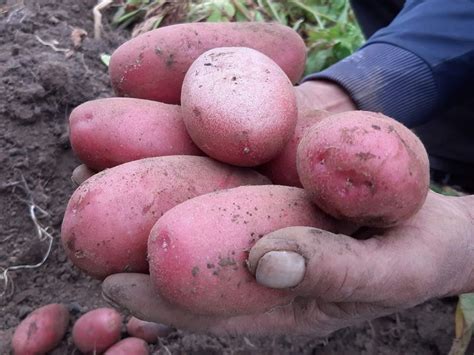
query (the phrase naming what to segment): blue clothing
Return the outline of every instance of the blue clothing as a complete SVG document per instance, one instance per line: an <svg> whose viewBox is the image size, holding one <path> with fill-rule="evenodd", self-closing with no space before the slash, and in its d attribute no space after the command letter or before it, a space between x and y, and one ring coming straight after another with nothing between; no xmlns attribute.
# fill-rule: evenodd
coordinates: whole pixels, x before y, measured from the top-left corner
<svg viewBox="0 0 474 355"><path fill-rule="evenodd" d="M354 54L321 72L310 75L305 80L322 79L336 82L346 89L359 109L381 112L400 121L417 132L424 142L433 161L446 159L471 164L474 173L474 110L462 111L471 117L460 118L455 114L439 116L438 112L444 112L453 107L458 107L474 97L474 0L407 0L397 15L396 8L397 2L401 6L403 2L394 0L353 0L353 7L365 33L371 34L366 43ZM377 30L377 25L382 27L385 22L389 25ZM390 19L390 11L395 18Z"/></svg>

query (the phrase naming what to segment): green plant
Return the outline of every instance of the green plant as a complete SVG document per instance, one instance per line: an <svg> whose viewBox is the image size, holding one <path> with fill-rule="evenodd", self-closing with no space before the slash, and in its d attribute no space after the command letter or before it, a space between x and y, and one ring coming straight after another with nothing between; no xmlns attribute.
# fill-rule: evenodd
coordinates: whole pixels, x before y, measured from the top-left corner
<svg viewBox="0 0 474 355"><path fill-rule="evenodd" d="M308 49L308 57L305 74L319 71L344 58L360 47L364 39L350 7L349 0L291 0L287 1L271 0L217 0L197 1L133 0L126 0L118 7L112 21L114 25L124 27L135 25L135 34L158 27L165 24L184 22L197 22L201 21L214 22L249 21L274 21L291 27L302 36ZM147 26L141 25L148 21Z"/></svg>

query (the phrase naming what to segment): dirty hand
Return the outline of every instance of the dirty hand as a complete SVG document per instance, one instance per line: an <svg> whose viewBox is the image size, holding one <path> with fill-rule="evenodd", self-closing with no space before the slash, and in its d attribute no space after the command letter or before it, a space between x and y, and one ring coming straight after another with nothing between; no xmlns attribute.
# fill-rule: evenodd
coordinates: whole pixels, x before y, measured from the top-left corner
<svg viewBox="0 0 474 355"><path fill-rule="evenodd" d="M295 90L299 115L303 115L313 111L326 111L332 114L353 110L357 110L357 107L345 90L337 84L329 81L319 80L312 80L301 83L299 86L295 86Z"/></svg>
<svg viewBox="0 0 474 355"><path fill-rule="evenodd" d="M293 302L262 314L236 316L231 318L194 315L175 306L160 298L157 292L151 288L147 274L116 274L109 277L103 282L103 296L118 307L127 309L133 314L142 319L173 325L179 328L218 334L306 334L324 336L338 329L414 306L429 299L474 291L474 196L460 197L447 197L430 192L423 208L413 217L402 225L388 230L358 232L357 239L343 235L337 235L317 229L304 227L290 227L269 234L257 242L250 252L249 267L259 283L269 287L291 289L294 295Z"/></svg>

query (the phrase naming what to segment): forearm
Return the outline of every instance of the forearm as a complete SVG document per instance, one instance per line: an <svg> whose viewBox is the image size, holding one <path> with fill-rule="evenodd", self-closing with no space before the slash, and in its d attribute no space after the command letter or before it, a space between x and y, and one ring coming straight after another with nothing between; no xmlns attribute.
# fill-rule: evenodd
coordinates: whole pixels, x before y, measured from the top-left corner
<svg viewBox="0 0 474 355"><path fill-rule="evenodd" d="M474 2L468 0L453 2L437 0L408 1L402 11L389 26L377 32L358 52L320 73L312 75L305 79L322 79L334 81L347 90L359 109L382 112L393 117L409 126L415 126L427 120L433 112L450 105L468 88L468 83L474 75L474 30L474 17L465 15L474 12Z"/></svg>

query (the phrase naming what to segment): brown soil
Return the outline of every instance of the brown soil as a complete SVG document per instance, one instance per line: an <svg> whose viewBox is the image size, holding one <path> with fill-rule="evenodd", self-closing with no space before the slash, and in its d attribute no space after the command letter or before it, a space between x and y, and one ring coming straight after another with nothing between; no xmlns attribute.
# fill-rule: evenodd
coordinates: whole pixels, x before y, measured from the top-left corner
<svg viewBox="0 0 474 355"><path fill-rule="evenodd" d="M9 341L13 329L27 314L39 306L54 302L62 302L69 306L74 319L86 311L105 304L100 295L100 283L87 277L69 263L59 242L59 231L65 205L74 188L70 180L71 171L78 163L68 144L67 117L73 107L87 100L112 95L106 69L99 59L101 53L109 53L130 35L109 29L106 23L103 39L99 41L92 39L93 29L91 10L96 1L54 0L25 1L25 6L7 7L21 1L0 1L0 258L0 267L29 263L37 263L46 249L47 241L38 241L25 198L32 197L35 203L49 212L49 216L41 218L41 223L52 228L54 242L51 256L41 268L10 272L15 288L11 294L0 297L0 354L8 354L10 350ZM176 353L305 354L444 354L448 352L453 334L454 298L429 302L412 310L340 331L326 339L306 337L271 337L262 339L233 337L219 338L176 331L152 349L159 353ZM79 49L74 50L71 35L75 27L81 28L89 33ZM74 352L69 330L67 336L53 354L70 354ZM54 50L40 41L57 41L56 47L71 50L68 54ZM31 191L30 196L21 188L22 175Z"/></svg>

